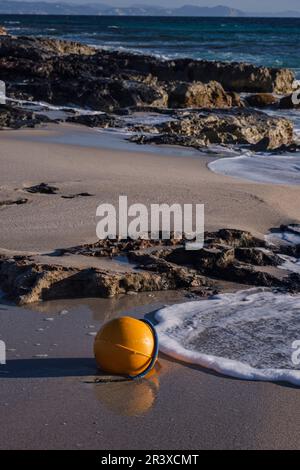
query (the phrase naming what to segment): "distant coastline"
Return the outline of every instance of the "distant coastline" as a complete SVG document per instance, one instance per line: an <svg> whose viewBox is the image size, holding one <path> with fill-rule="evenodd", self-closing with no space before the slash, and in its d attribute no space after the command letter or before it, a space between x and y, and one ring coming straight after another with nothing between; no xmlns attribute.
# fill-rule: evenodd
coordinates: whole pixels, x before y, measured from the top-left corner
<svg viewBox="0 0 300 470"><path fill-rule="evenodd" d="M81 5L77 5L63 2L51 3L44 1L29 1L25 2L17 1L5 1L0 1L0 14L10 14L23 15L27 14L34 15L57 15L104 16L126 16L141 17L145 16L150 17L192 17L239 18L300 18L300 11L287 10L278 12L249 12L221 5L214 7L201 7L193 5L186 5L176 8L167 8L158 6L144 5L135 5L127 7L112 7L104 3L97 4L93 3Z"/></svg>

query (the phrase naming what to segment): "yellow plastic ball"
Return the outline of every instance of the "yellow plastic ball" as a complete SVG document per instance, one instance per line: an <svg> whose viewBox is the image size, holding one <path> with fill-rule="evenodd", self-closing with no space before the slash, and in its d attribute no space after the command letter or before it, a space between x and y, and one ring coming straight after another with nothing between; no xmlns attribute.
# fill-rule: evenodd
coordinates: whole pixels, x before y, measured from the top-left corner
<svg viewBox="0 0 300 470"><path fill-rule="evenodd" d="M155 340L154 333L150 325L142 321L129 317L122 317L113 320L104 325L97 334L94 345L94 352L97 364L100 369L106 373L131 376L136 376L143 373L150 365L155 353Z"/></svg>

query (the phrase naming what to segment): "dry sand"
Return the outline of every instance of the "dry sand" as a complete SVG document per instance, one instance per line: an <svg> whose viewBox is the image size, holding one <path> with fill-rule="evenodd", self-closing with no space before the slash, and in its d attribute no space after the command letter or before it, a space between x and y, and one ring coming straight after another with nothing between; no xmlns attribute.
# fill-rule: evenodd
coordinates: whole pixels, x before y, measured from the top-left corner
<svg viewBox="0 0 300 470"><path fill-rule="evenodd" d="M166 302L181 300L180 293L158 293L153 295L125 296L121 299L54 302L35 305L26 310L2 304L0 308L0 339L5 340L9 349L7 366L0 366L0 448L19 449L71 448L86 449L176 449L239 448L275 449L300 447L299 390L278 384L247 382L225 378L209 372L179 364L165 357L160 357L160 370L151 379L138 383L94 384L96 370L92 354L93 334L103 321L122 313L140 316ZM101 149L103 134L72 126L62 126L38 131L2 132L0 152L0 201L27 197L30 202L24 205L0 207L0 250L50 252L56 249L95 240L95 210L100 202L116 202L120 194L127 194L131 202L206 203L206 230L227 227L246 229L262 236L270 228L286 222L300 222L299 206L300 188L250 183L210 173L206 165L212 158L189 154L179 157L175 149L168 152L156 148L157 154L143 147L130 148L124 144L125 150ZM52 183L60 189L57 195L32 195L24 192L24 188L41 182ZM55 143L56 138L62 139L66 135L76 143L79 135L92 142L93 147ZM88 192L95 196L69 199L60 196ZM68 309L69 313L60 315L62 309Z"/></svg>

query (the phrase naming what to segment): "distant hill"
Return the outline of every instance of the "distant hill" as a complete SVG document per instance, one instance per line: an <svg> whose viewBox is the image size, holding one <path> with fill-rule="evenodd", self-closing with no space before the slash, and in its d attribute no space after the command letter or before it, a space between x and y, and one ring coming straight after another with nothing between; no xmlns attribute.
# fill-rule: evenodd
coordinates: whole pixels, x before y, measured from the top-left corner
<svg viewBox="0 0 300 470"><path fill-rule="evenodd" d="M248 13L238 9L230 8L226 6L206 7L200 7L192 5L187 5L177 8L166 8L158 6L144 5L135 4L129 7L112 7L107 4L90 3L83 5L62 2L52 3L45 1L14 1L0 0L0 14L29 14L52 15L89 15L112 16L171 16L208 17L247 17L251 16L278 17L300 17L300 12L294 11L286 11L274 14L268 13L259 14L257 13Z"/></svg>
<svg viewBox="0 0 300 470"><path fill-rule="evenodd" d="M207 17L205 16L222 17L239 17L246 16L246 14L240 10L235 9L224 6L208 7L200 7L192 5L186 5L176 9L172 11L174 15L183 16L202 16Z"/></svg>

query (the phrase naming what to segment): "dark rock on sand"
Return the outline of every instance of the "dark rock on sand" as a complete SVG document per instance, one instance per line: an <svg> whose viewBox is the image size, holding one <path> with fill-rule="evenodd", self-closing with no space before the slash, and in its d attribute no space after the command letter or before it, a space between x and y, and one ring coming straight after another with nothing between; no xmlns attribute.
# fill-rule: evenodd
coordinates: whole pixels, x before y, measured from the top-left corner
<svg viewBox="0 0 300 470"><path fill-rule="evenodd" d="M62 195L61 197L64 199L73 199L81 197L92 197L93 195L87 192L81 192L83 193L79 193L71 195Z"/></svg>
<svg viewBox="0 0 300 470"><path fill-rule="evenodd" d="M43 123L49 122L49 119L43 116L34 113L21 110L8 105L0 104L0 128L5 129L7 128L16 129L27 127L33 128Z"/></svg>
<svg viewBox="0 0 300 470"><path fill-rule="evenodd" d="M120 128L124 126L124 122L114 117L114 116L104 113L102 114L85 114L77 116L72 116L67 118L66 122L70 122L71 123L84 125L93 128L93 127L104 128Z"/></svg>
<svg viewBox="0 0 300 470"><path fill-rule="evenodd" d="M50 184L45 183L41 183L39 184L25 189L27 192L35 194L35 193L52 195L57 193L58 189L57 187L49 185Z"/></svg>
<svg viewBox="0 0 300 470"><path fill-rule="evenodd" d="M28 199L24 198L19 198L15 200L0 200L0 207L10 206L15 205L22 205L27 203L28 201Z"/></svg>

